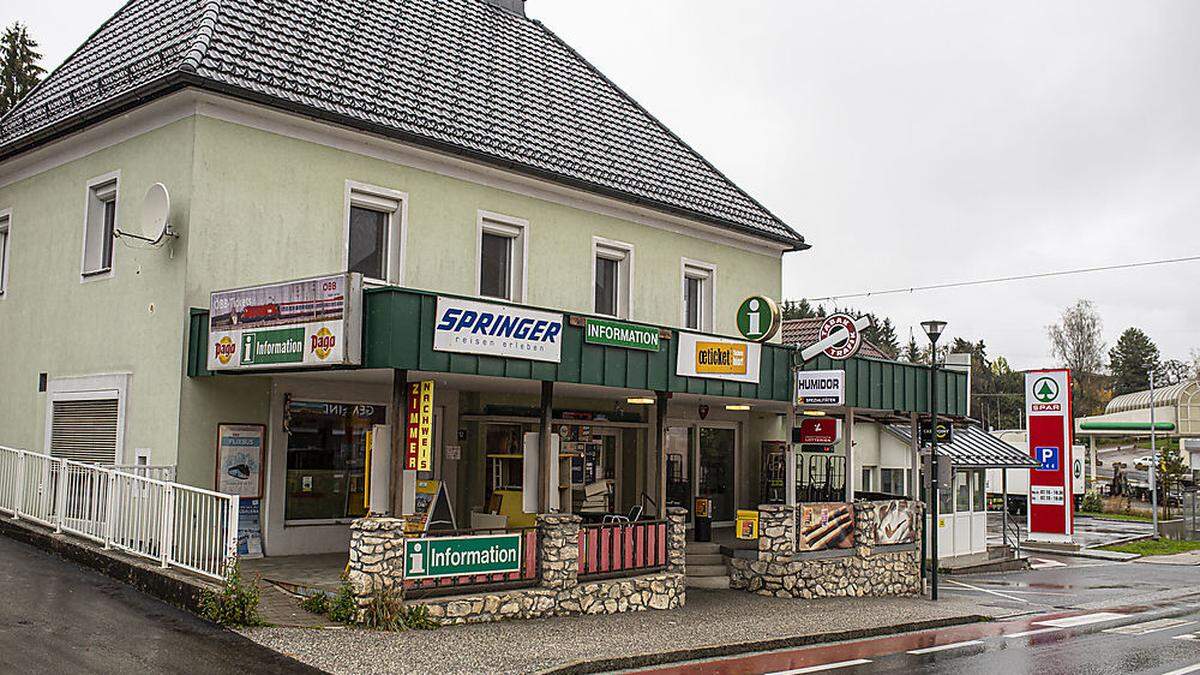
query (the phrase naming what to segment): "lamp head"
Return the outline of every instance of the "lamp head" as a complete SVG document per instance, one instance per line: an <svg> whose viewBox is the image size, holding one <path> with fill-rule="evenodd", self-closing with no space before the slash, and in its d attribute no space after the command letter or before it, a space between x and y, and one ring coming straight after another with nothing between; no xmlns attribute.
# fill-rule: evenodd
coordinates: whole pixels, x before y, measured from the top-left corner
<svg viewBox="0 0 1200 675"><path fill-rule="evenodd" d="M926 334L932 343L936 343L943 332L947 324L945 321L933 320L921 322L921 327L925 330Z"/></svg>

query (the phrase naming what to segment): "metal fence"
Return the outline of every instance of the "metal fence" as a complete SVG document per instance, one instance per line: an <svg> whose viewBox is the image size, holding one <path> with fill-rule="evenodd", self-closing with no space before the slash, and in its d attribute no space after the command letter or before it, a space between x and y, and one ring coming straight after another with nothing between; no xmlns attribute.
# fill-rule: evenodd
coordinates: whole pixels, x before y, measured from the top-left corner
<svg viewBox="0 0 1200 675"><path fill-rule="evenodd" d="M158 562L163 567L175 567L220 580L237 554L238 497L127 472L123 469L104 467L0 446L0 512L17 519L25 519L122 551Z"/></svg>
<svg viewBox="0 0 1200 675"><path fill-rule="evenodd" d="M426 538L460 536L507 534L517 533L521 535L520 570L516 572L465 575L424 579L404 579L404 586L409 597L420 598L461 593L465 591L492 591L509 590L537 585L540 580L539 549L539 536L536 528L487 528L483 529L432 531L420 535Z"/></svg>
<svg viewBox="0 0 1200 675"><path fill-rule="evenodd" d="M1200 495L1196 487L1183 490L1181 502L1181 516L1184 521L1185 538L1195 541L1200 540L1200 502Z"/></svg>
<svg viewBox="0 0 1200 675"><path fill-rule="evenodd" d="M579 534L579 549L578 572L580 577L595 578L605 576L630 576L665 567L667 563L667 522L662 520L626 523L591 525L582 525Z"/></svg>

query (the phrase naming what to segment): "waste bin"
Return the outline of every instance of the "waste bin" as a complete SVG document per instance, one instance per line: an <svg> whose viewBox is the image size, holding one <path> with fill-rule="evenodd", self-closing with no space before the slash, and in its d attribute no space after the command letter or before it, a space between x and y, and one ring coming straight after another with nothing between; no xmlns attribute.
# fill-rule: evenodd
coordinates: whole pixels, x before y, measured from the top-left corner
<svg viewBox="0 0 1200 675"><path fill-rule="evenodd" d="M694 540L698 542L712 542L712 499L705 497L696 497L694 505Z"/></svg>

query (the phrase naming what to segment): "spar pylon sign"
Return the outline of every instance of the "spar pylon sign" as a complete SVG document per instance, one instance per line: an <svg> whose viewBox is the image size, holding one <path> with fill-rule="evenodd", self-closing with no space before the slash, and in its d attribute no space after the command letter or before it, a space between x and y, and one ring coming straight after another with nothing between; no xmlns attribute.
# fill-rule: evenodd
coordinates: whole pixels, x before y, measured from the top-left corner
<svg viewBox="0 0 1200 675"><path fill-rule="evenodd" d="M1072 444L1072 420L1070 399L1071 379L1069 369L1031 371L1026 373L1025 395L1028 430L1028 454L1039 465L1030 471L1030 485L1027 523L1030 540L1063 543L1071 542L1073 531L1073 472L1069 461Z"/></svg>

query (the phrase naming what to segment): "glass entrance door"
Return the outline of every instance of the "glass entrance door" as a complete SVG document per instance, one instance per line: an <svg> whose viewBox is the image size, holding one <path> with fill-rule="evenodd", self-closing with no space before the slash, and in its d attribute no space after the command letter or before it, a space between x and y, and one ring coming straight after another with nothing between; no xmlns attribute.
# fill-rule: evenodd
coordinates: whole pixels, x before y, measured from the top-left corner
<svg viewBox="0 0 1200 675"><path fill-rule="evenodd" d="M667 428L666 437L666 505L687 509L690 515L693 508L692 500L693 496L695 456L692 428L685 426L673 426Z"/></svg>
<svg viewBox="0 0 1200 675"><path fill-rule="evenodd" d="M734 492L735 486L735 456L737 432L735 428L719 427L700 427L699 432L699 456L697 490L697 496L712 498L713 522L733 522L735 515L736 505Z"/></svg>

